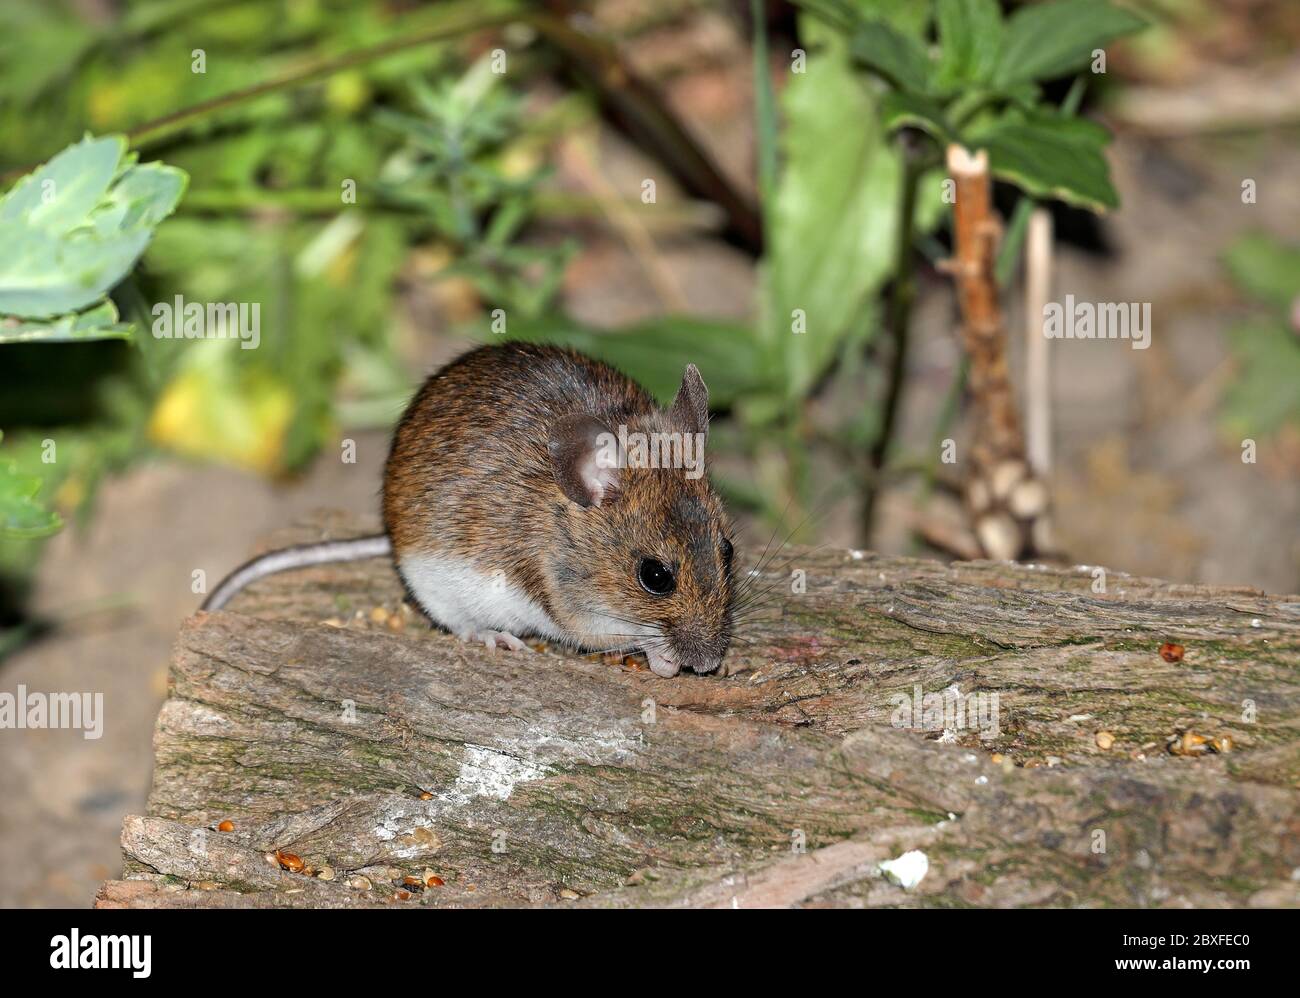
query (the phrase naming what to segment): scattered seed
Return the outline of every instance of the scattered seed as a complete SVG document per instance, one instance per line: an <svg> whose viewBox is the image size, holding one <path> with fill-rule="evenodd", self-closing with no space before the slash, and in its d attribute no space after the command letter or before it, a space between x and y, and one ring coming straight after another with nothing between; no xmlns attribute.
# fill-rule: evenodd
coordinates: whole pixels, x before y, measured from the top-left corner
<svg viewBox="0 0 1300 998"><path fill-rule="evenodd" d="M345 626L345 623L337 617L332 617L323 621L324 625L337 628L341 628Z"/></svg>
<svg viewBox="0 0 1300 998"><path fill-rule="evenodd" d="M276 850L275 857L280 867L291 872L299 873L304 871L305 865L304 861L296 855L278 850Z"/></svg>
<svg viewBox="0 0 1300 998"><path fill-rule="evenodd" d="M432 874L425 877L425 883L429 888L444 886L445 882L441 877Z"/></svg>
<svg viewBox="0 0 1300 998"><path fill-rule="evenodd" d="M419 795L419 800L427 801L433 799L434 794L428 791L422 791Z"/></svg>
<svg viewBox="0 0 1300 998"><path fill-rule="evenodd" d="M991 761L995 764L1001 764L1004 758L1004 756L1000 753L993 753L991 757Z"/></svg>
<svg viewBox="0 0 1300 998"><path fill-rule="evenodd" d="M394 892L393 899L401 901L409 900L412 896L410 892L406 890L400 889Z"/></svg>
<svg viewBox="0 0 1300 998"><path fill-rule="evenodd" d="M227 819L220 822L217 827L217 831L225 833L234 831L235 827L234 823L228 819Z"/></svg>
<svg viewBox="0 0 1300 998"><path fill-rule="evenodd" d="M359 875L351 878L346 882L349 887L359 890L371 890L372 884L367 876Z"/></svg>
<svg viewBox="0 0 1300 998"><path fill-rule="evenodd" d="M1111 732L1103 730L1098 732L1095 737L1096 745L1103 751L1107 751L1112 748L1115 742L1115 737Z"/></svg>
<svg viewBox="0 0 1300 998"><path fill-rule="evenodd" d="M1229 736L1225 735L1220 737L1211 739L1210 744L1212 748L1215 752L1223 754L1231 752L1234 746L1233 739Z"/></svg>
<svg viewBox="0 0 1300 998"><path fill-rule="evenodd" d="M388 619L389 615L387 610L381 606L376 606L370 613L370 620L375 623L384 624Z"/></svg>
<svg viewBox="0 0 1300 998"><path fill-rule="evenodd" d="M1211 751L1209 740L1189 729L1181 734L1176 733L1170 737L1167 744L1168 750L1171 754L1182 756L1199 756Z"/></svg>
<svg viewBox="0 0 1300 998"><path fill-rule="evenodd" d="M1179 662L1183 660L1185 649L1183 645L1168 642L1161 645L1159 649L1159 654L1166 662L1173 663Z"/></svg>
<svg viewBox="0 0 1300 998"><path fill-rule="evenodd" d="M333 881L335 878L335 872L333 868L328 866L323 866L317 873L317 878L324 881Z"/></svg>
<svg viewBox="0 0 1300 998"><path fill-rule="evenodd" d="M388 617L386 622L387 626L390 630L399 631L403 630L405 626L405 622L401 616L394 614Z"/></svg>
<svg viewBox="0 0 1300 998"><path fill-rule="evenodd" d="M566 900L575 900L580 898L582 896L577 892L568 888L562 888L558 893L559 897Z"/></svg>

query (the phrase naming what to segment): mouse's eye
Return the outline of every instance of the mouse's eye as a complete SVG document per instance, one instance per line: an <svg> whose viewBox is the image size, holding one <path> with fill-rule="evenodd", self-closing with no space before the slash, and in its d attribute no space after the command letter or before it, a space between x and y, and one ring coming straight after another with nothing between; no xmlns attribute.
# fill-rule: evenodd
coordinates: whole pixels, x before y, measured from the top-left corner
<svg viewBox="0 0 1300 998"><path fill-rule="evenodd" d="M663 596L670 594L675 589L675 579L672 571L660 561L652 558L642 558L639 563L637 571L638 580L643 589L652 595Z"/></svg>
<svg viewBox="0 0 1300 998"><path fill-rule="evenodd" d="M729 571L732 564L734 553L734 548L732 542L725 538L722 538L720 546L720 552L724 568Z"/></svg>

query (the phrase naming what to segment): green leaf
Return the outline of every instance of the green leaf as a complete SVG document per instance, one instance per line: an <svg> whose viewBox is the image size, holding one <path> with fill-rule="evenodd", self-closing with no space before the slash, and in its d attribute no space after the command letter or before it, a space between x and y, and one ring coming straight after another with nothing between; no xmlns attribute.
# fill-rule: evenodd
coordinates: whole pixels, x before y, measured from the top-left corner
<svg viewBox="0 0 1300 998"><path fill-rule="evenodd" d="M1118 206L1118 196L1110 182L1108 165L1102 151L1111 136L1103 127L1083 119L1062 117L1053 113L1014 111L968 136L967 145L988 150L991 171L996 176L1014 183L1035 197L1050 197L1097 212Z"/></svg>
<svg viewBox="0 0 1300 998"><path fill-rule="evenodd" d="M1286 245L1269 236L1255 233L1242 236L1231 245L1225 255L1225 263L1235 283L1248 295L1263 302L1289 312L1293 301L1300 296L1300 247Z"/></svg>
<svg viewBox="0 0 1300 998"><path fill-rule="evenodd" d="M1287 424L1300 427L1300 393L1295 389L1300 382L1300 340L1295 332L1282 321L1255 321L1238 325L1230 331L1229 344L1238 366L1239 375L1229 387L1222 408L1222 419L1227 429L1237 438L1269 435Z"/></svg>
<svg viewBox="0 0 1300 998"><path fill-rule="evenodd" d="M783 135L784 167L767 221L768 251L762 265L763 334L769 379L788 402L803 397L831 364L848 336L866 337L875 330L868 306L892 268L901 174L900 161L880 123L875 97L856 77L842 48L829 44L809 58L806 73L791 78L781 96L787 126Z"/></svg>
<svg viewBox="0 0 1300 998"><path fill-rule="evenodd" d="M131 324L118 322L118 310L112 301L104 301L99 305L82 312L64 315L49 319L37 319L25 320L9 317L0 318L0 345L27 342L67 342L130 337Z"/></svg>
<svg viewBox="0 0 1300 998"><path fill-rule="evenodd" d="M44 508L35 498L43 482L38 476L22 473L14 462L0 457L0 536L26 539L43 537L57 532L62 526L62 520L57 513Z"/></svg>
<svg viewBox="0 0 1300 998"><path fill-rule="evenodd" d="M1135 32L1147 25L1143 19L1104 0L1054 0L1022 7L1007 21L996 81L1002 86L1065 76L1087 65L1096 49L1100 49L1113 39Z"/></svg>
<svg viewBox="0 0 1300 998"><path fill-rule="evenodd" d="M686 364L696 363L708 387L711 409L725 409L760 383L753 329L740 323L683 317L665 317L618 331L597 331L561 318L533 320L510 319L508 339L570 347L613 365L642 384L662 404L670 403L680 386ZM497 338L484 335L483 340L495 342Z"/></svg>
<svg viewBox="0 0 1300 998"><path fill-rule="evenodd" d="M932 70L930 59L922 43L916 39L899 31L885 21L870 20L860 23L854 30L849 49L854 60L882 76L898 88L917 94L929 93Z"/></svg>
<svg viewBox="0 0 1300 998"><path fill-rule="evenodd" d="M941 53L935 76L936 88L946 93L957 91L965 87L985 85L992 80L999 64L1003 32L1002 16L997 0L937 0L936 11Z"/></svg>
<svg viewBox="0 0 1300 998"><path fill-rule="evenodd" d="M77 312L97 303L129 272L147 245L157 224L174 210L188 179L183 172L160 164L138 165L121 136L85 137L18 182L0 202L0 224L5 234L5 252L0 261L0 314L29 319L49 319ZM55 322L66 334L87 332L89 327L74 320Z"/></svg>
<svg viewBox="0 0 1300 998"><path fill-rule="evenodd" d="M880 110L881 120L886 130L891 132L903 127L913 127L923 130L944 145L952 141L952 129L947 120L943 104L936 99L891 90L882 97Z"/></svg>

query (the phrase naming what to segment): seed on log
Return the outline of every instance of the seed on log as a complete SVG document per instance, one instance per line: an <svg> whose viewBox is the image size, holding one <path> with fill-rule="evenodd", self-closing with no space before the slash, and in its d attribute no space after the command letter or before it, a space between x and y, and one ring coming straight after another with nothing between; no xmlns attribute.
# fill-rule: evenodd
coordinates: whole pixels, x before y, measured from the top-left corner
<svg viewBox="0 0 1300 998"><path fill-rule="evenodd" d="M275 857L280 867L291 872L299 873L304 871L305 866L304 861L296 855L278 850L276 850Z"/></svg>
<svg viewBox="0 0 1300 998"><path fill-rule="evenodd" d="M349 887L359 890L371 890L372 884L367 876L359 875L351 878L346 882Z"/></svg>
<svg viewBox="0 0 1300 998"><path fill-rule="evenodd" d="M399 890L394 893L393 897L395 900L402 901L408 900L412 896L410 892L406 890Z"/></svg>
<svg viewBox="0 0 1300 998"><path fill-rule="evenodd" d="M1185 650L1182 645L1168 642L1161 645L1159 651L1160 656L1167 662L1171 663L1175 663L1183 660Z"/></svg>
<svg viewBox="0 0 1300 998"><path fill-rule="evenodd" d="M1098 732L1095 737L1096 744L1102 751L1107 751L1114 745L1115 737L1111 732L1102 730Z"/></svg>
<svg viewBox="0 0 1300 998"><path fill-rule="evenodd" d="M403 630L405 626L405 622L402 617L396 614L392 614L387 617L386 624L390 630L399 631Z"/></svg>
<svg viewBox="0 0 1300 998"><path fill-rule="evenodd" d="M419 795L419 799L425 801L433 799L434 795L428 791L422 791Z"/></svg>
<svg viewBox="0 0 1300 998"><path fill-rule="evenodd" d="M1045 485L1037 479L1028 479L1015 486L1008 500L1008 508L1016 517L1027 520L1039 515L1046 510L1048 503L1048 494Z"/></svg>
<svg viewBox="0 0 1300 998"><path fill-rule="evenodd" d="M967 492L967 501L972 511L977 514L982 513L990 506L990 496L988 486L980 479L976 479L970 483Z"/></svg>
<svg viewBox="0 0 1300 998"><path fill-rule="evenodd" d="M337 617L332 617L323 621L324 625L336 628L341 628L346 626L344 622Z"/></svg>
<svg viewBox="0 0 1300 998"><path fill-rule="evenodd" d="M1182 756L1201 756L1211 751L1210 740L1198 734L1191 730L1187 730L1180 735L1176 734L1171 737L1168 743L1169 750L1171 754Z"/></svg>
<svg viewBox="0 0 1300 998"><path fill-rule="evenodd" d="M993 753L991 757L991 761L995 764L1001 764L1004 758L1004 756L1000 753Z"/></svg>
<svg viewBox="0 0 1300 998"><path fill-rule="evenodd" d="M425 884L429 887L439 887L444 885L445 881L440 877L436 875L431 875L426 877Z"/></svg>
<svg viewBox="0 0 1300 998"><path fill-rule="evenodd" d="M217 830L224 833L233 832L235 828L234 823L228 819L227 819L220 822L217 827Z"/></svg>
<svg viewBox="0 0 1300 998"><path fill-rule="evenodd" d="M1220 737L1211 739L1210 744L1213 750L1218 753L1223 754L1230 753L1233 749L1234 743L1230 736L1225 735Z"/></svg>
<svg viewBox="0 0 1300 998"><path fill-rule="evenodd" d="M317 873L317 878L326 881L333 881L335 878L335 872L333 868L329 866L323 866Z"/></svg>
<svg viewBox="0 0 1300 998"><path fill-rule="evenodd" d="M558 891L558 895L561 899L570 900L575 900L581 897L579 893L569 888L563 888Z"/></svg>

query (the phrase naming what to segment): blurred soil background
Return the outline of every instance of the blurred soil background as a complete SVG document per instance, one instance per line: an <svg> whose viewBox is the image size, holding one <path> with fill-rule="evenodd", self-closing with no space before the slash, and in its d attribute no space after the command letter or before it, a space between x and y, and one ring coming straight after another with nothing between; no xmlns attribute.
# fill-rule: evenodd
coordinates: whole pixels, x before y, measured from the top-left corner
<svg viewBox="0 0 1300 998"><path fill-rule="evenodd" d="M1291 2L1236 1L1201 5L1165 38L1158 60L1135 44L1114 53L1109 71L1120 84L1096 114L1117 132L1108 154L1123 208L1100 219L1059 209L1053 294L1082 300L1151 302L1155 331L1148 351L1102 340L1051 343L1054 463L1051 471L1057 540L1072 561L1180 581L1248 585L1274 592L1300 591L1300 435L1284 427L1249 465L1215 415L1238 366L1226 333L1247 307L1222 268L1223 251L1240 235L1257 230L1294 240L1300 218L1300 100L1269 111L1265 94L1294 85L1300 74L1300 7ZM202 567L211 583L246 558L269 534L320 507L341 507L374 516L387 438L383 429L342 430L299 475L277 478L156 454L103 482L90 515L53 538L40 564L31 599L33 617L60 622L0 664L0 689L103 690L107 717L102 741L88 741L68 730L0 738L0 905L88 905L98 882L118 872L118 834L123 814L141 811L149 784L152 724L165 693L167 657L179 623L202 599L190 591L191 572ZM757 275L752 257L718 237L704 209L661 180L658 195L668 220L650 232L611 216L540 222L530 238L543 242L573 237L579 247L565 269L560 294L564 312L594 327L615 327L669 313L744 319L753 317ZM671 105L739 189L756 192L752 54L745 25L722 3L598 0L590 14ZM959 360L954 297L950 278L928 266L922 270L899 434L900 447L926 451ZM419 255L407 261L395 310L403 361L412 380L467 347L454 330L475 297L464 282L423 280ZM557 142L549 185L562 192L636 191L644 177L664 175L654 160L607 124L593 124ZM917 484L903 481L885 491L872 547L891 553L923 553L910 532ZM833 503L817 521L816 540L862 547L855 508ZM1025 320L1018 280L1007 302L1017 372ZM357 441L356 464L339 461L341 439ZM765 539L771 525L746 518L746 536ZM1257 183L1258 204L1241 203L1244 178ZM530 98L543 106L560 95L541 84ZM787 57L777 39L772 57L779 74ZM819 406L852 405L852 399L830 395ZM1260 111L1258 120L1242 121L1242 106Z"/></svg>

